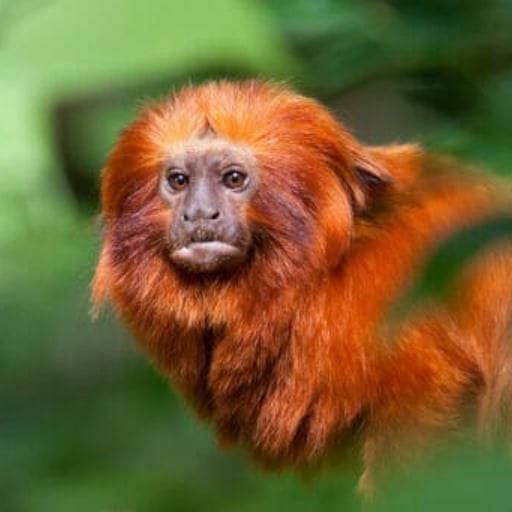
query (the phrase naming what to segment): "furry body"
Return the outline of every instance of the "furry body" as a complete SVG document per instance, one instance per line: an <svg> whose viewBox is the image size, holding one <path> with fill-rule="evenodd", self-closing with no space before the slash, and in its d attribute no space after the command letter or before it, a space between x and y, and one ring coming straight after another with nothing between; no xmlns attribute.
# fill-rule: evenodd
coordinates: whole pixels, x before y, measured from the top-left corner
<svg viewBox="0 0 512 512"><path fill-rule="evenodd" d="M308 467L326 458L342 440L357 428L366 468L361 484L368 487L372 471L386 454L399 455L424 444L433 436L456 428L469 404L474 404L480 431L491 431L498 421L512 421L506 412L512 390L510 323L512 316L512 252L507 244L490 249L462 273L456 298L445 306L416 314L389 340L385 326L386 313L424 263L432 249L452 233L493 216L502 206L495 193L477 177L465 175L449 161L426 154L416 145L371 148L363 146L319 104L279 86L252 81L236 83L221 82L186 88L169 100L149 108L123 132L106 165L102 182L102 205L106 231L93 288L95 306L108 298L135 334L141 346L203 419L213 423L223 444L243 443L257 459L270 466ZM249 152L258 165L259 185L248 206L239 214L252 234L251 248L245 261L228 272L197 274L176 267L166 255L166 233L174 215L157 196L158 177L167 158L185 146L193 151L206 131L223 142Z"/></svg>

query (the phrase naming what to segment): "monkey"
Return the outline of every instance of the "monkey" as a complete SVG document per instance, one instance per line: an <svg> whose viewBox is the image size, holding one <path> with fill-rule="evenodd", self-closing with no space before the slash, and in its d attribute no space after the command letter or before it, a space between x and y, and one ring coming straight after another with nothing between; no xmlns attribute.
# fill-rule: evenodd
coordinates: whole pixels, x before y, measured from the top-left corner
<svg viewBox="0 0 512 512"><path fill-rule="evenodd" d="M450 298L412 311L397 329L388 328L389 311L425 265L434 249L456 232L510 212L510 194L446 157L431 154L416 143L366 147L318 101L298 94L285 85L257 80L210 82L184 88L162 102L148 105L134 122L124 129L106 162L101 179L102 215L105 227L101 252L92 285L93 310L108 300L136 337L138 344L202 420L212 424L222 446L241 445L264 467L303 470L320 467L338 454L343 443L356 443L363 462L360 490L371 494L376 473L388 460L405 461L441 436L461 432L469 416L483 438L502 425L511 432L512 248L508 240L490 246L461 269Z"/></svg>

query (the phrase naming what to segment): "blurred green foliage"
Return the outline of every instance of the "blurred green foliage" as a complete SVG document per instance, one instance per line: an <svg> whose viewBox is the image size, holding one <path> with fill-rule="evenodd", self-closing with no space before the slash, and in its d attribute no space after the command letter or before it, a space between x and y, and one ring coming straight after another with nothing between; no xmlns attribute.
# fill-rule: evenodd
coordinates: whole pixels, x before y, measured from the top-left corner
<svg viewBox="0 0 512 512"><path fill-rule="evenodd" d="M440 116L432 133L421 133L422 139L436 149L445 150L482 162L498 172L511 173L510 134L512 130L512 39L509 34L512 24L512 3L508 0L421 0L413 2L405 0L375 1L339 0L266 0L278 14L288 42L305 67L303 82L306 88L326 98L337 98L348 89L363 85L371 81L392 80L405 96L435 111Z"/></svg>
<svg viewBox="0 0 512 512"><path fill-rule="evenodd" d="M450 151L505 175L512 169L512 37L512 3L508 0L429 1L313 0L189 0L185 2L98 0L0 0L0 176L0 371L0 510L8 512L109 511L292 510L359 510L353 491L359 468L354 466L304 482L289 474L263 475L249 465L242 454L220 452L209 432L195 420L141 355L110 313L92 325L88 313L89 285L99 246L95 225L99 170L117 134L146 98L162 96L181 83L219 77L266 76L290 81L348 115L357 132L381 143L411 133L431 148ZM442 459L400 478L391 476L374 510L511 510L511 468L503 455L455 448ZM434 293L446 285L460 261L489 239L510 232L510 223L500 220L445 247L427 270L423 285L436 282Z"/></svg>

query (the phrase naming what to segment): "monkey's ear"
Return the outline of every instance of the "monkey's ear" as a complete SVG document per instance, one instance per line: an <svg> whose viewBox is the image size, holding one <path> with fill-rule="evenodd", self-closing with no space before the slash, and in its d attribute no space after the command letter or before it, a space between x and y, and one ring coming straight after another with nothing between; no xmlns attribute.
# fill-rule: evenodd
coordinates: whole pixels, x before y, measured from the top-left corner
<svg viewBox="0 0 512 512"><path fill-rule="evenodd" d="M353 173L354 185L354 196L356 213L366 212L394 183L394 178L388 170L384 162L374 156L370 151L365 148L361 148L353 153L351 163L351 169Z"/></svg>

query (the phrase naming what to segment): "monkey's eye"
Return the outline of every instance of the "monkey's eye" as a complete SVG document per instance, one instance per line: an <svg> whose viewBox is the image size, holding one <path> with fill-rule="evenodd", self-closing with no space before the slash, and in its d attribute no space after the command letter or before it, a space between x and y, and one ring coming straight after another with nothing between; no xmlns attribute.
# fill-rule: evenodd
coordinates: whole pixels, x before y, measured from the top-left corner
<svg viewBox="0 0 512 512"><path fill-rule="evenodd" d="M230 189L234 189L233 190L242 188L246 184L247 178L247 174L241 171L237 170L229 170L222 175L222 181L223 185Z"/></svg>
<svg viewBox="0 0 512 512"><path fill-rule="evenodd" d="M186 188L188 184L189 180L188 176L180 172L176 171L171 171L167 173L165 178L167 183L170 188L176 191L180 191Z"/></svg>

